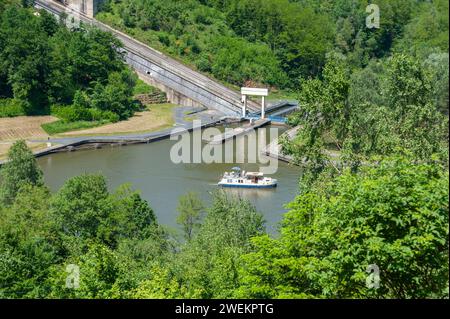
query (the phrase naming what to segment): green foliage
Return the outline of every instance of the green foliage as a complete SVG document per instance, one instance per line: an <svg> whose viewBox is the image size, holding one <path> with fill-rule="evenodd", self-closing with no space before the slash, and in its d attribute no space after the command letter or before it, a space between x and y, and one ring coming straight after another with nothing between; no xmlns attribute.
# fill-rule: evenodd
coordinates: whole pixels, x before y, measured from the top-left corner
<svg viewBox="0 0 450 319"><path fill-rule="evenodd" d="M96 127L109 123L111 122L107 120L93 121L82 121L68 122L60 120L54 122L42 124L41 126L49 135L53 135L70 131L86 129Z"/></svg>
<svg viewBox="0 0 450 319"><path fill-rule="evenodd" d="M180 197L179 202L177 209L180 214L177 218L177 223L182 226L186 240L191 240L195 230L201 225L200 222L202 217L202 213L204 209L204 205L199 198L197 193L190 192Z"/></svg>
<svg viewBox="0 0 450 319"><path fill-rule="evenodd" d="M56 298L108 299L115 298L121 298L121 284L118 279L127 271L126 267L126 263L123 263L115 252L104 245L98 244L89 244L86 253L76 256L71 257L67 265L75 265L79 267L79 286L75 289L66 287L66 279L68 274L65 265L56 265L51 268L50 275L47 280L48 285L52 287L49 297Z"/></svg>
<svg viewBox="0 0 450 319"><path fill-rule="evenodd" d="M244 263L241 286L238 296L261 298L418 298L448 296L448 236L448 217L449 181L447 172L437 165L417 164L408 159L394 158L381 161L377 166L366 167L360 174L354 174L347 170L338 178L324 182L298 196L289 206L290 210L284 219L279 240L265 236L257 237L252 240L255 251L243 257ZM380 269L380 289L366 288L367 267L375 263Z"/></svg>
<svg viewBox="0 0 450 319"><path fill-rule="evenodd" d="M136 84L133 89L133 95L146 94L150 94L155 93L160 91L156 88L147 84L143 81L141 79L137 79Z"/></svg>
<svg viewBox="0 0 450 319"><path fill-rule="evenodd" d="M35 114L43 111L42 106L48 106L47 84L46 80L50 72L50 62L46 57L48 56L49 48L47 40L47 35L40 24L39 19L35 18L30 11L24 9L20 9L12 5L2 12L0 20L0 42L1 46L0 57L0 69L1 76L6 82L15 99L22 101L25 112L29 114Z"/></svg>
<svg viewBox="0 0 450 319"><path fill-rule="evenodd" d="M170 275L170 271L166 268L155 266L152 270L152 278L142 281L136 289L132 293L131 297L137 299L176 299L181 297L187 295L186 288L180 285L174 277Z"/></svg>
<svg viewBox="0 0 450 319"><path fill-rule="evenodd" d="M119 187L115 193L108 193L105 179L99 175L86 175L70 179L54 196L42 184L40 177L31 167L35 160L22 141L12 147L9 162L1 168L2 194L14 194L5 206L4 201L0 206L0 296L7 298L112 298L129 297L140 282L148 278L149 262L163 261L170 248L165 231L158 225L153 211L137 192L133 191L126 185ZM76 289L65 287L68 274L66 268L70 263L80 268L80 287ZM18 168L12 175L13 168ZM13 188L18 190L13 193Z"/></svg>
<svg viewBox="0 0 450 319"><path fill-rule="evenodd" d="M387 155L395 153L404 148L412 152L417 159L427 160L435 153L441 154L442 160L448 158L448 112L442 109L448 104L448 98L443 92L437 100L433 92L441 92L440 88L447 82L445 75L441 81L442 86L433 84L429 69L409 56L399 53L381 65L371 64L366 69L349 76L344 62L335 59L328 62L322 74L322 80L314 79L304 82L299 98L303 109L291 117L290 124L303 126L299 134L293 141L284 141L284 151L294 155L298 161L309 160L316 166L323 166L334 161L347 162L351 165L355 165L372 155Z"/></svg>
<svg viewBox="0 0 450 319"><path fill-rule="evenodd" d="M225 6L227 22L236 33L251 41L260 41L266 43L273 51L280 62L284 71L288 74L291 84L297 85L301 79L317 74L325 62L325 54L331 48L334 31L330 17L316 12L311 6L284 0L263 1L259 0L248 0L240 1L234 0Z"/></svg>
<svg viewBox="0 0 450 319"><path fill-rule="evenodd" d="M22 115L26 115L25 114L22 104L18 101L14 99L0 99L0 118L3 117L13 117Z"/></svg>
<svg viewBox="0 0 450 319"><path fill-rule="evenodd" d="M249 202L233 197L229 197L224 193L220 192L214 194L212 205L207 209L207 213L201 226L191 240L186 242L180 252L172 254L167 262L162 265L154 265L151 278L143 281L135 291L134 298L230 298L238 283L239 256L250 249L248 242L250 237L264 233L264 229L262 217Z"/></svg>
<svg viewBox="0 0 450 319"><path fill-rule="evenodd" d="M209 71L217 78L225 80L230 83L237 84L250 83L252 82L284 87L288 81L285 73L281 70L279 62L267 46L260 44L251 44L244 40L239 38L227 37L218 37L213 40L208 49L209 57L203 60L207 55L202 57L199 66L203 71ZM210 59L213 62L205 62Z"/></svg>
<svg viewBox="0 0 450 319"><path fill-rule="evenodd" d="M75 96L76 99L73 105L68 106L60 105L56 105L51 107L51 114L61 119L63 123L71 125L71 124L75 125L74 121L75 122L90 121L94 121L115 122L119 121L119 115L109 110L101 110L97 108L83 107L78 98L81 95L78 90ZM91 123L91 126L95 125L95 123ZM47 125L50 127L53 125Z"/></svg>
<svg viewBox="0 0 450 319"><path fill-rule="evenodd" d="M139 39L231 84L299 89L300 110L289 117L289 124L301 126L293 141L283 140L283 149L300 163L306 163L300 182L300 191L281 223L281 234L275 239L264 233L264 220L250 202L217 192L208 208L192 192L180 198L178 222L182 225L187 241L181 241L158 224L152 208L127 184L110 193L103 175L83 175L69 179L54 195L43 185L42 174L24 141L16 143L10 150L9 161L0 169L0 298L443 298L448 298L449 209L448 140L448 1L380 0L381 28L366 28L366 0L319 1L315 0L138 0L104 1L99 18ZM47 12L35 16L27 1L5 0L0 2L0 117L50 112L62 120L42 126L51 134L126 119L139 107L130 96L153 91L126 68L117 49L121 44L110 34L84 27L68 30ZM65 287L70 263L80 268L80 286L77 290ZM380 268L380 288L367 288L367 266L375 264Z"/></svg>
<svg viewBox="0 0 450 319"><path fill-rule="evenodd" d="M59 261L57 245L52 235L53 221L48 209L48 199L50 195L47 189L28 184L20 189L13 204L7 208L0 207L0 295L4 298L42 298L46 296L49 290L45 283L45 279L52 264Z"/></svg>
<svg viewBox="0 0 450 319"><path fill-rule="evenodd" d="M405 27L405 35L398 43L396 49L412 53L417 53L422 56L428 55L433 52L433 50L438 49L443 52L448 52L449 46L449 35L448 33L449 17L448 13L449 9L449 2L445 0L437 0L435 1L425 1L420 3L418 12Z"/></svg>
<svg viewBox="0 0 450 319"><path fill-rule="evenodd" d="M136 83L136 76L128 70L125 70L121 72L113 72L108 75L108 82L104 85L98 83L94 86L92 95L90 97L92 107L99 110L112 112L118 115L120 119L125 119L131 116L138 106L135 105L131 97L133 93L133 88Z"/></svg>
<svg viewBox="0 0 450 319"><path fill-rule="evenodd" d="M269 15L271 25L282 23L277 29L296 28L297 34L290 33L283 38L281 43L277 43L277 48L265 38L248 37L239 31L230 20L234 16L240 20L240 11L235 12L234 4L230 3L226 8L213 8L211 4L196 0L182 1L139 0L118 2L108 1L98 18L119 28L148 43L155 47L178 57L202 71L210 73L219 79L237 85L248 83L265 84L278 87L286 87L292 85L287 75L294 67L293 76L297 77L302 70L314 72L323 64L326 48L330 46L332 37L323 16L316 16L311 10L299 16L302 11L297 4L289 5L290 9L284 9L285 1L274 8L265 9L283 11ZM265 18L264 11L245 16L247 20L258 21ZM300 30L311 26L310 36ZM279 20L278 15L289 14L290 18ZM312 42L313 36L321 37L321 41ZM271 36L271 42L279 34L274 32ZM297 24L301 17L303 25ZM294 59L297 65L292 67ZM307 15L315 15L312 19ZM310 43L315 48L309 48Z"/></svg>
<svg viewBox="0 0 450 319"><path fill-rule="evenodd" d="M2 168L0 172L0 203L8 205L12 203L20 189L26 185L41 186L43 185L42 172L37 164L33 154L22 139L13 144L8 153L8 157L7 161Z"/></svg>
<svg viewBox="0 0 450 319"><path fill-rule="evenodd" d="M264 229L262 217L249 202L237 198L229 197L224 192L214 194L212 206L207 209L207 214L202 225L197 234L184 248L175 263L174 272L187 291L185 297L206 298L229 298L238 284L239 255L249 250L248 242L251 237L263 233Z"/></svg>
<svg viewBox="0 0 450 319"><path fill-rule="evenodd" d="M91 121L92 117L91 113L88 109L78 105L74 103L74 105L68 106L55 106L51 108L51 113L61 119L65 123L80 121ZM75 97L78 97L77 93Z"/></svg>
<svg viewBox="0 0 450 319"><path fill-rule="evenodd" d="M60 111L64 121L97 121L107 119L111 121L128 118L136 110L136 106L131 99L136 81L136 76L126 67L118 50L122 45L113 35L94 28L84 27L69 30L52 15L44 11L39 11L39 15L33 14L34 10L8 4L0 15L0 98L3 104L0 108L0 116L14 116L22 114L49 114L51 104L68 105Z"/></svg>
<svg viewBox="0 0 450 319"><path fill-rule="evenodd" d="M375 28L369 29L366 25L366 19L368 15L366 8L368 1L362 0L358 0L350 1L342 0L340 1L334 1L331 8L321 8L320 11L329 11L335 18L337 30L335 41L335 49L348 57L351 64L360 67L364 67L374 58L381 58L387 56L395 43L402 37L405 26L415 13L417 8L417 0L385 0L377 1L376 4L380 10L380 28Z"/></svg>
<svg viewBox="0 0 450 319"><path fill-rule="evenodd" d="M52 207L58 216L57 223L63 232L70 236L74 236L84 238L93 238L97 237L98 229L103 221L109 214L111 210L111 206L108 200L108 192L105 179L99 175L85 175L72 178L68 180L55 196L52 203Z"/></svg>

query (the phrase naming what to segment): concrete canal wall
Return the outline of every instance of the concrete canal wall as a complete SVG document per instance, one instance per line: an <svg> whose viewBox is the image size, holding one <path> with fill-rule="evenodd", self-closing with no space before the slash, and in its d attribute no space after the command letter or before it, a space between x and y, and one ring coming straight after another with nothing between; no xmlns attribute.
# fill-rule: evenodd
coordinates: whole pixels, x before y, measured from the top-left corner
<svg viewBox="0 0 450 319"><path fill-rule="evenodd" d="M68 20L73 19L91 25L95 26L105 31L110 32L122 42L126 62L136 70L149 83L164 91L167 95L170 102L186 106L193 106L202 105L209 108L217 110L227 115L232 116L240 115L242 112L242 102L240 92L235 91L197 71L192 69L172 58L154 49L111 27L96 20L75 6L75 9L68 5L62 5L60 1L44 0L35 0L34 5L38 8L44 9L58 16L64 14L68 15ZM259 105L253 101L248 100L248 109L252 112L259 110Z"/></svg>

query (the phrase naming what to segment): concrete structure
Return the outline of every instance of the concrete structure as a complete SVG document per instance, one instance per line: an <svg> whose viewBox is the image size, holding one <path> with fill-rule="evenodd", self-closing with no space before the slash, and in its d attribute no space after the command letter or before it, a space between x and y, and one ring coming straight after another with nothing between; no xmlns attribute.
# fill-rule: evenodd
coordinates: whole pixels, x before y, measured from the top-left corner
<svg viewBox="0 0 450 319"><path fill-rule="evenodd" d="M247 133L269 124L271 123L271 121L267 119L258 119L257 121L251 122L247 125L241 126L243 127L238 127L231 130L227 130L223 133L218 135L213 136L211 139L206 139L204 140L210 144L220 144L226 141Z"/></svg>
<svg viewBox="0 0 450 319"><path fill-rule="evenodd" d="M247 116L247 96L261 96L262 98L261 111L261 119L265 119L265 97L268 96L268 89L264 88L252 88L242 87L241 90L243 105L243 107L242 112L243 112L242 116L245 117Z"/></svg>
<svg viewBox="0 0 450 319"><path fill-rule="evenodd" d="M58 2L74 10L84 14L88 17L93 18L94 16L98 11L100 6L104 0L55 0Z"/></svg>
<svg viewBox="0 0 450 319"><path fill-rule="evenodd" d="M185 106L203 106L217 110L228 116L235 116L240 117L241 113L242 105L241 97L239 93L215 81L204 75L189 68L183 64L155 50L123 33L112 28L92 18L78 9L74 9L69 6L64 6L54 0L36 0L34 5L38 8L42 8L56 15L68 14L70 18L78 19L84 23L93 25L105 31L111 32L123 43L125 60L129 64L136 70L141 78L148 83L157 87L166 93L169 101L178 104ZM246 106L251 112L255 112L259 110L259 106L255 102L248 100ZM98 0L84 0L99 4ZM65 0L68 1L81 1L79 0Z"/></svg>

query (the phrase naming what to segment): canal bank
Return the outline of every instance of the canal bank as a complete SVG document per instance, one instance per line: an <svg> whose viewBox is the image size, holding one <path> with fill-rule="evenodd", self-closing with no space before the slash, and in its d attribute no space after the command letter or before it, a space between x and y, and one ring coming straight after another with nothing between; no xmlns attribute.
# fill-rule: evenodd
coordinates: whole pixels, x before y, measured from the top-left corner
<svg viewBox="0 0 450 319"><path fill-rule="evenodd" d="M170 157L170 151L176 142L169 139L174 128L183 130L192 136L193 122L186 119L186 108L179 108L175 113L177 126L158 132L113 136L64 137L41 140L42 143L50 142L60 144L35 153L38 162L44 173L45 182L53 192L57 191L68 178L87 173L102 173L108 180L109 186L112 191L121 184L128 183L135 189L140 190L144 199L148 201L155 212L160 223L172 228L176 227L178 197L190 191L198 192L203 200L207 203L211 200L211 193L218 189L217 184L224 172L235 166L239 166L248 171L258 171L263 165L249 161L240 162L235 158L229 162L208 164L202 163L186 163L174 164ZM272 177L279 179L279 186L274 190L226 189L228 193L251 201L266 219L269 233L277 234L277 225L285 211L284 205L293 200L297 191L297 186L301 168L277 161L278 169ZM240 125L239 121L226 122L220 113L215 116L200 111L195 113L196 119L202 120L202 134L207 130L234 128ZM224 142L221 147L225 148L239 139L247 139L247 143L234 148L234 156L248 153L248 133ZM272 126L280 129L280 134L286 130L286 126ZM267 140L262 144L266 145L273 141L267 133ZM257 130L269 131L272 125ZM200 139L199 144L208 144ZM259 155L263 149L258 149Z"/></svg>
<svg viewBox="0 0 450 319"><path fill-rule="evenodd" d="M109 146L113 147L120 146L145 143L146 144L164 139L169 138L174 129L183 129L187 131L192 131L193 127L192 119L198 119L202 123L196 128L205 128L218 125L222 123L233 122L227 117L220 113L203 109L199 110L191 107L178 107L174 109L173 115L175 126L166 129L153 132L118 134L91 136L72 136L51 137L43 139L29 139L28 142L48 146L33 152L36 158L55 153L81 150L86 149L97 149ZM191 120L187 120L186 114L196 114ZM6 161L6 159L0 159L0 168Z"/></svg>
<svg viewBox="0 0 450 319"><path fill-rule="evenodd" d="M211 193L218 189L217 184L224 172L236 166L248 171L258 171L263 165L259 163L241 163L235 159L229 163L184 163L174 164L170 156L171 149L178 142L165 138L156 143L132 145L125 147L105 147L101 149L56 153L50 154L44 157L38 158L38 162L44 173L45 182L53 192L57 191L68 178L87 173L99 173L104 175L107 179L111 191L128 182L134 189L140 190L143 198L148 201L155 212L160 223L172 228L176 228L178 198L190 191L198 192L202 200L207 204L211 201ZM231 195L239 196L250 201L263 215L267 223L268 231L273 234L277 234L277 226L286 210L284 205L292 201L298 191L298 180L301 173L301 168L278 161L278 170L271 176L279 180L279 186L275 189L230 189L224 190ZM243 146L234 145L235 153L247 153L247 145ZM223 146L224 148L234 141L227 141ZM269 126L259 130L270 130Z"/></svg>

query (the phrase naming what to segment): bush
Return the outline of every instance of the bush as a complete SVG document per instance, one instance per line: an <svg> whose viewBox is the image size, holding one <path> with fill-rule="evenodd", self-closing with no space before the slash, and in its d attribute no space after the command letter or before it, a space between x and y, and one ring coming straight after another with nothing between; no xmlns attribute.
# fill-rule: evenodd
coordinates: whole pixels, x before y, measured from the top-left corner
<svg viewBox="0 0 450 319"><path fill-rule="evenodd" d="M104 120L106 120L115 123L119 121L120 119L119 115L111 111L100 111L102 117L99 119ZM91 109L92 112L96 112L100 110L95 109Z"/></svg>
<svg viewBox="0 0 450 319"><path fill-rule="evenodd" d="M203 72L211 72L211 64L208 54L202 53L201 53L196 61L196 65L197 69Z"/></svg>
<svg viewBox="0 0 450 319"><path fill-rule="evenodd" d="M96 122L100 121L115 122L119 121L120 116L111 111L103 111L96 108L84 108L73 106L65 106L57 105L51 107L51 113L62 120L62 122L66 123L81 122Z"/></svg>
<svg viewBox="0 0 450 319"><path fill-rule="evenodd" d="M69 122L82 121L90 121L92 120L92 116L88 109L84 109L80 107L70 106L52 106L51 109L51 113L62 120L67 123Z"/></svg>
<svg viewBox="0 0 450 319"><path fill-rule="evenodd" d="M132 96L134 88L136 84L137 78L130 70L127 71L110 73L108 79L108 83L105 85L98 83L95 86L90 97L90 105L95 108L105 111L109 111L118 115L120 119L126 119L133 115L134 111L137 109L133 102Z"/></svg>
<svg viewBox="0 0 450 319"><path fill-rule="evenodd" d="M25 115L25 111L24 111L22 103L20 101L13 99L0 99L0 117L13 117L23 115Z"/></svg>

